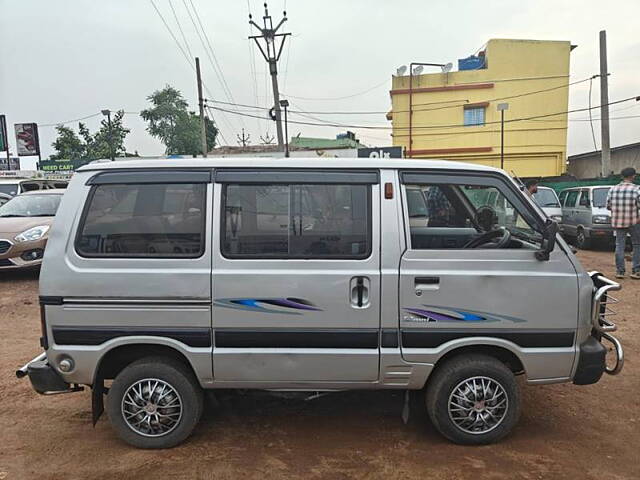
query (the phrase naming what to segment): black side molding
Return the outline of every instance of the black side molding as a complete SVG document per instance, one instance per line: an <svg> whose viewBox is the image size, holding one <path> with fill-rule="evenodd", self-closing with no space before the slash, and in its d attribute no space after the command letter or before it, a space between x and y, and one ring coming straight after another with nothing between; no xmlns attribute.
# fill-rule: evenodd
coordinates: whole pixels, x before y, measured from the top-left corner
<svg viewBox="0 0 640 480"><path fill-rule="evenodd" d="M275 330L215 329L215 347L240 348L339 348L372 349L378 348L379 336L379 329L348 329L326 330Z"/></svg>
<svg viewBox="0 0 640 480"><path fill-rule="evenodd" d="M62 305L63 303L63 297L61 296L41 296L40 295L39 300L40 305Z"/></svg>
<svg viewBox="0 0 640 480"><path fill-rule="evenodd" d="M402 329L402 346L406 348L435 348L447 342L461 338L478 337L489 337L507 340L525 348L550 348L571 347L574 342L575 331L571 330L536 330L514 329L481 329L477 328L453 329L441 329L426 328L422 329Z"/></svg>
<svg viewBox="0 0 640 480"><path fill-rule="evenodd" d="M99 345L114 338L134 336L151 336L171 338L192 347L204 348L212 346L211 331L209 328L167 328L145 327L92 327L84 326L58 327L54 326L52 330L55 343L61 345Z"/></svg>

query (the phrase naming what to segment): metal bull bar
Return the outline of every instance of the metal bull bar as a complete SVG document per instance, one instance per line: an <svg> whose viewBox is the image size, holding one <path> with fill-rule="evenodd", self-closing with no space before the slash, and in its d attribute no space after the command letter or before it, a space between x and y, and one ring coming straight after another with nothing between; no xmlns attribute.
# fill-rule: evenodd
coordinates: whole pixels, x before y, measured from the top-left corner
<svg viewBox="0 0 640 480"><path fill-rule="evenodd" d="M41 361L45 359L46 357L46 352L44 352L39 355L28 362L22 367L15 372L17 378L21 378L25 377L28 373L28 368L31 363Z"/></svg>
<svg viewBox="0 0 640 480"><path fill-rule="evenodd" d="M592 326L600 339L605 339L613 345L616 355L616 362L613 368L605 365L605 372L611 375L617 375L622 370L624 363L624 354L622 346L619 340L609 333L617 331L617 325L606 318L617 314L610 306L618 302L618 299L611 296L608 292L621 290L621 285L607 278L599 272L594 271L589 274L596 288L592 302Z"/></svg>

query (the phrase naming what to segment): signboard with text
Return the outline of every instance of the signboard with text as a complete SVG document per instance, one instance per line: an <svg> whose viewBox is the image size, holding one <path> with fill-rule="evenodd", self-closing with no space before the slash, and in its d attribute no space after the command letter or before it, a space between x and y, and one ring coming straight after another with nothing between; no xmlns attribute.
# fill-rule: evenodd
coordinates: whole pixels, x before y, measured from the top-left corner
<svg viewBox="0 0 640 480"><path fill-rule="evenodd" d="M38 131L36 123L20 123L15 125L16 144L18 156L36 156L40 154Z"/></svg>
<svg viewBox="0 0 640 480"><path fill-rule="evenodd" d="M88 163L88 160L76 160L63 159L59 160L41 160L39 163L39 170L46 172L73 172L78 168Z"/></svg>
<svg viewBox="0 0 640 480"><path fill-rule="evenodd" d="M392 146L390 147L358 148L358 158L402 158L402 146Z"/></svg>

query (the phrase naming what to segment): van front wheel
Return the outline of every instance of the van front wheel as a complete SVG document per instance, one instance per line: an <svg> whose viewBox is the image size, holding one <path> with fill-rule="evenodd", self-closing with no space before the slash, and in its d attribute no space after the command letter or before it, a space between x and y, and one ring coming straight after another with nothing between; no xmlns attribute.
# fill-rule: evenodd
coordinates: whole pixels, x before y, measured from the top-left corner
<svg viewBox="0 0 640 480"><path fill-rule="evenodd" d="M520 399L517 383L514 375L502 362L488 355L470 354L451 359L437 369L427 387L426 400L427 408L431 421L439 432L454 443L463 444L486 444L496 442L508 434L518 421L520 410Z"/></svg>
<svg viewBox="0 0 640 480"><path fill-rule="evenodd" d="M200 419L203 409L203 393L189 369L177 361L160 357L147 357L132 363L118 374L109 390L107 398L107 410L110 422L119 437L129 444L139 448L148 448L153 449L170 448L184 441L191 433Z"/></svg>

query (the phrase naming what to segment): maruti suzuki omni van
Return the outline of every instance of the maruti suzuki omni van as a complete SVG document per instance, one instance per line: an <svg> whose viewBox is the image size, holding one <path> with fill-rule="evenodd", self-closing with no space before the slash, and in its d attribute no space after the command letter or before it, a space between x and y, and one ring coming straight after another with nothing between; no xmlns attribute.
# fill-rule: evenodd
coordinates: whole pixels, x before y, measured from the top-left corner
<svg viewBox="0 0 640 480"><path fill-rule="evenodd" d="M195 429L203 410L203 392L208 389L246 389L328 391L355 389L394 389L419 391L435 428L456 444L484 444L501 439L515 427L521 410L517 375L530 385L568 382L580 385L596 383L604 373L615 375L623 368L623 352L608 311L609 292L621 287L597 272L586 272L557 232L557 227L504 171L482 166L443 161L387 159L174 159L96 162L77 170L51 227L40 279L43 353L17 371L18 376L28 376L36 392L44 394L73 392L91 386L94 423L105 407L114 430L124 441L141 448L167 448L181 443ZM607 344L612 346L616 356L606 361Z"/></svg>

